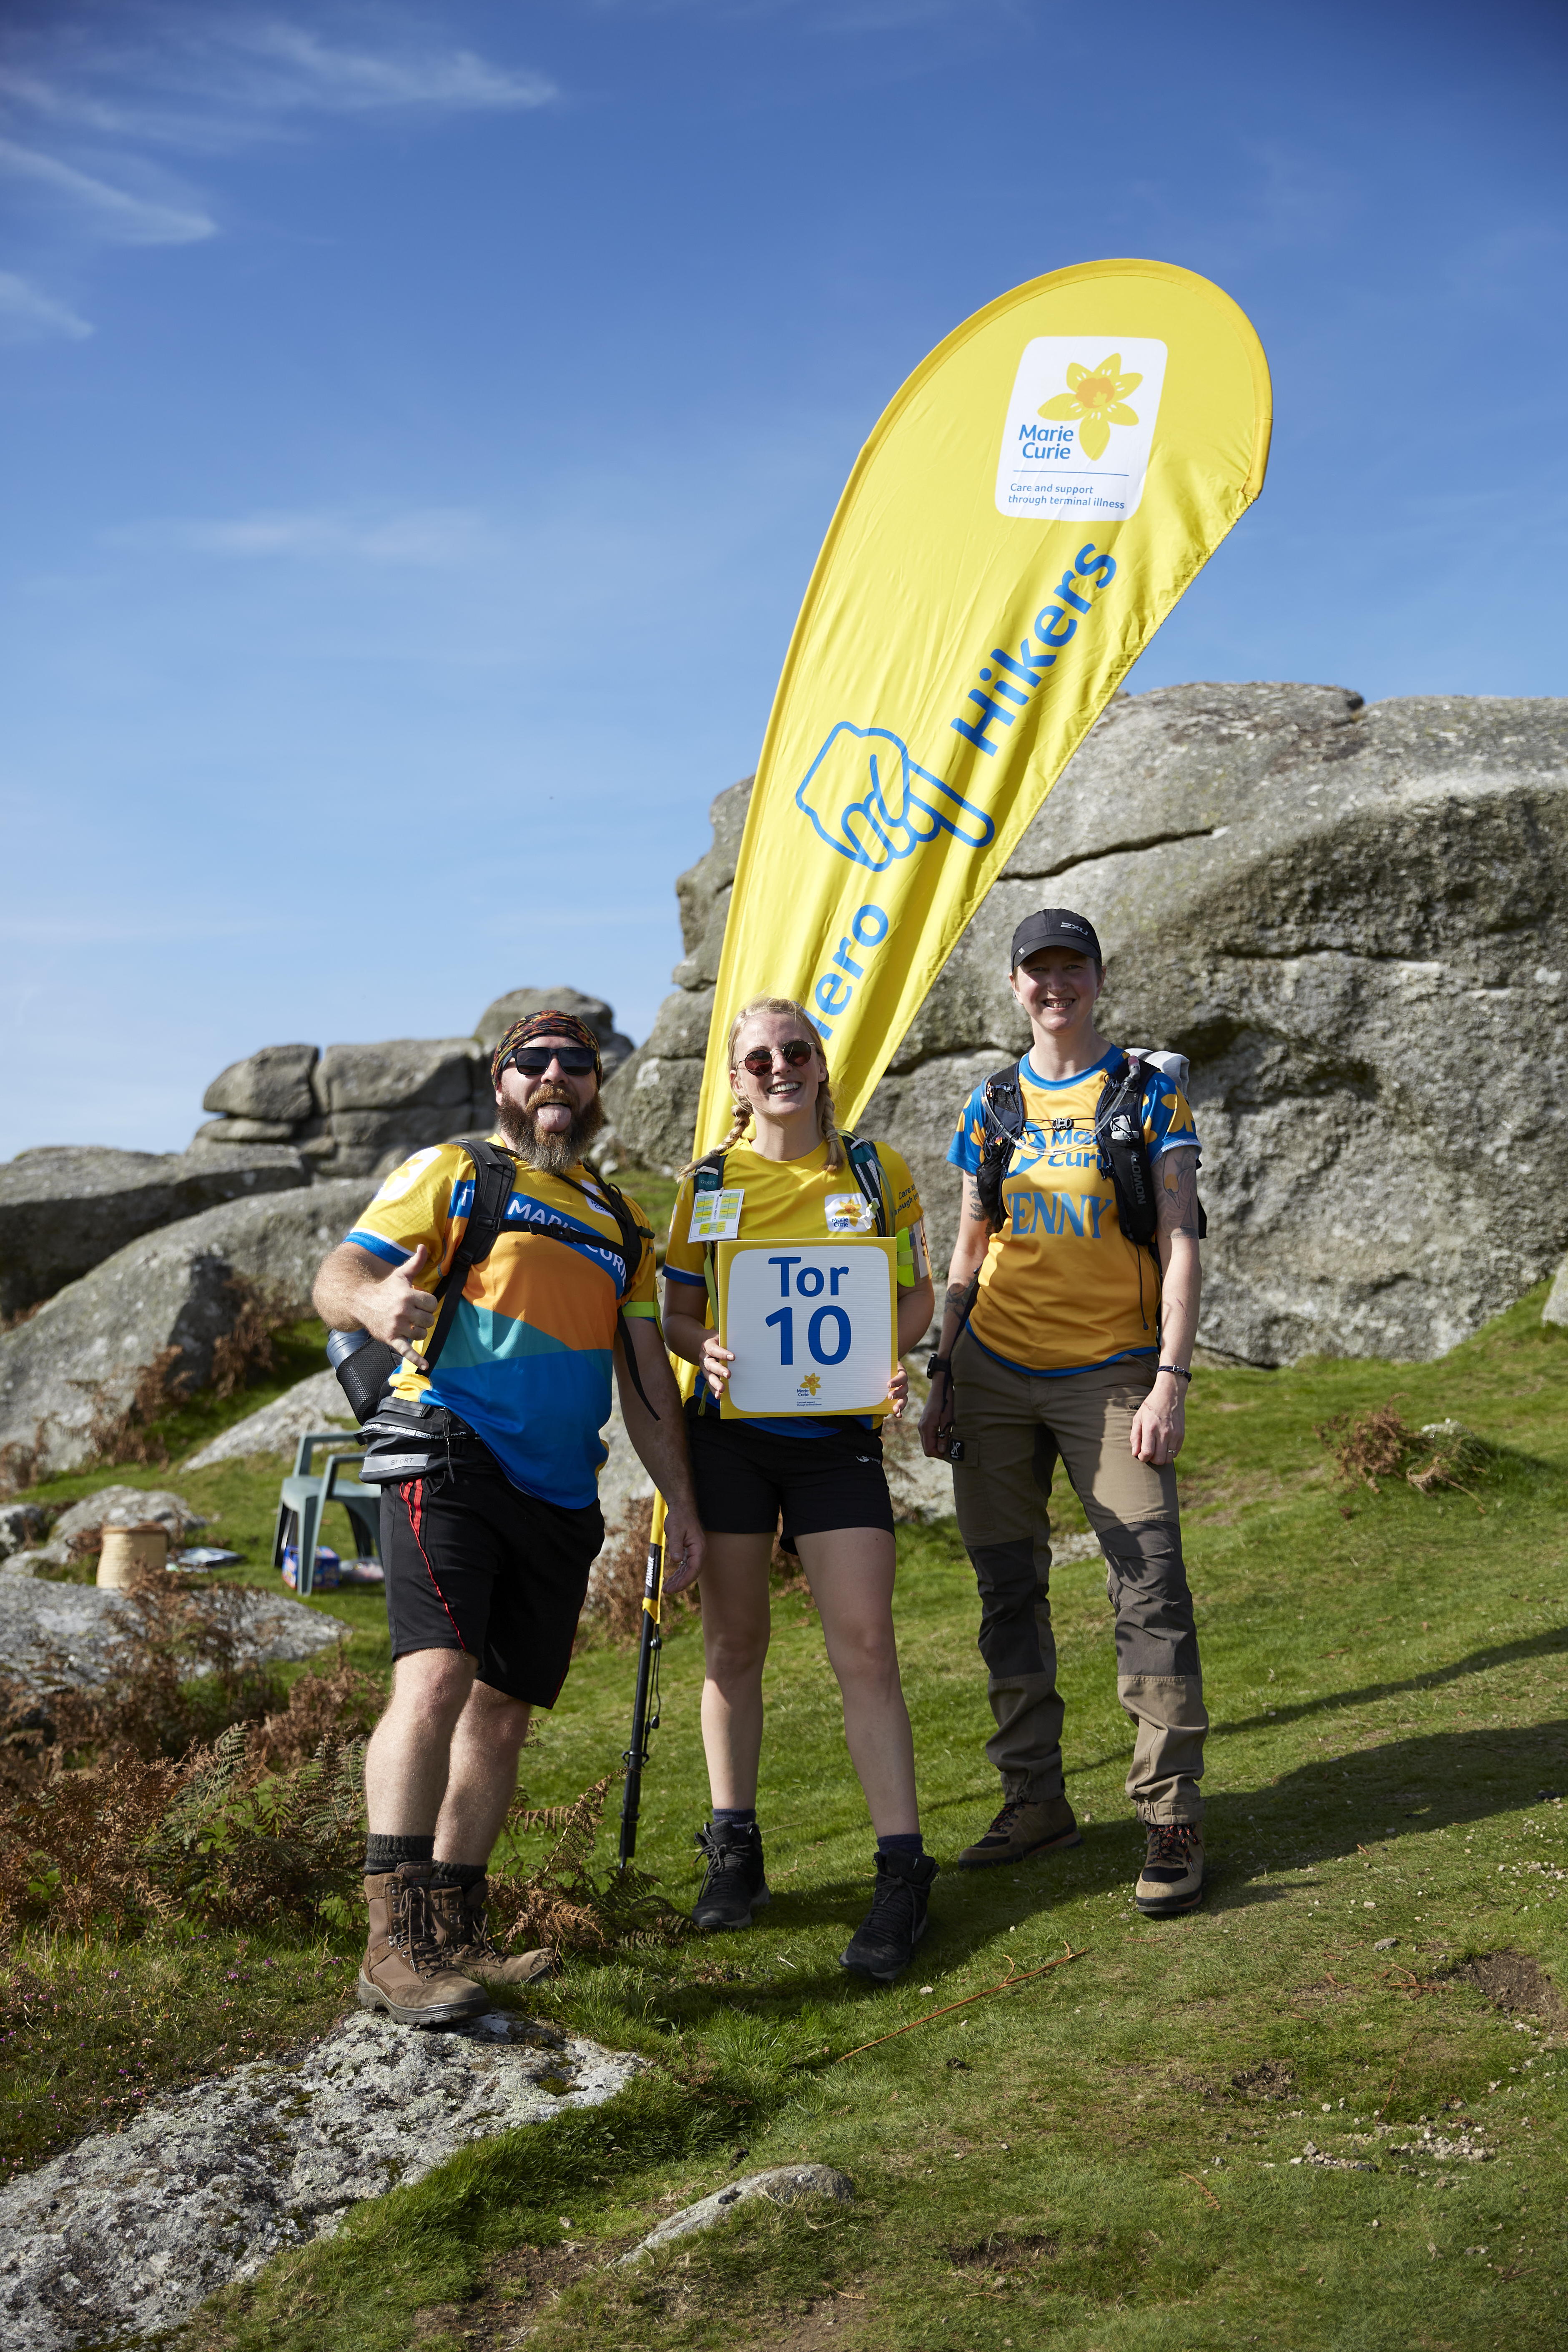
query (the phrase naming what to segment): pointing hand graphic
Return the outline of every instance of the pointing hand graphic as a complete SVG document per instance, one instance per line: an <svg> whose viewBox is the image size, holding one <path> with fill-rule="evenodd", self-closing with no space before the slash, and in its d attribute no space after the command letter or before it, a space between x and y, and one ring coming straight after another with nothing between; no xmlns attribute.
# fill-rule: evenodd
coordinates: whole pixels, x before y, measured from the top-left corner
<svg viewBox="0 0 1568 2352"><path fill-rule="evenodd" d="M885 728L860 729L842 720L833 728L795 796L823 842L850 861L881 872L945 830L975 849L987 845L995 832L991 819L973 803L910 759L906 743Z"/></svg>

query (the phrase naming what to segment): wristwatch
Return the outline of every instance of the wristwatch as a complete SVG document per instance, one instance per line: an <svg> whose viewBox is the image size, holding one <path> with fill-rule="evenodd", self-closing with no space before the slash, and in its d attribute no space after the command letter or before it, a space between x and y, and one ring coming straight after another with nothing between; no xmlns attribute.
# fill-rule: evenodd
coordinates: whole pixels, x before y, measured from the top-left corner
<svg viewBox="0 0 1568 2352"><path fill-rule="evenodd" d="M951 1359L934 1352L929 1359L926 1368L926 1374L928 1381L935 1378L939 1371L945 1372L949 1370Z"/></svg>

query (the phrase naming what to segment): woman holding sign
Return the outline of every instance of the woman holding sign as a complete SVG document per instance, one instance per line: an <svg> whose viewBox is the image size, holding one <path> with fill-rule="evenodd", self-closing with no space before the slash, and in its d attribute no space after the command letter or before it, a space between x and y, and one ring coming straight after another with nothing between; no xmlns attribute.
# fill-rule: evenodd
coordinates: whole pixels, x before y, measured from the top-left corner
<svg viewBox="0 0 1568 2352"><path fill-rule="evenodd" d="M735 1122L720 1148L685 1171L674 1210L665 1270L667 1345L698 1367L701 1378L688 1411L699 1517L709 1538L701 1584L706 1669L701 1714L714 1818L697 1836L709 1864L693 1919L703 1928L745 1927L769 1897L755 1807L763 1727L762 1675L770 1636L769 1568L776 1529L800 1555L841 1691L847 1739L878 1837L873 1906L841 1958L846 1968L889 1982L908 1963L927 1923L927 1899L936 1868L920 1836L910 1727L900 1685L891 1611L896 1544L878 1423L904 1410L908 1382L900 1359L928 1330L934 1305L920 1201L906 1164L894 1150L838 1134L822 1045L804 1007L787 999L757 997L735 1019L728 1046Z"/></svg>

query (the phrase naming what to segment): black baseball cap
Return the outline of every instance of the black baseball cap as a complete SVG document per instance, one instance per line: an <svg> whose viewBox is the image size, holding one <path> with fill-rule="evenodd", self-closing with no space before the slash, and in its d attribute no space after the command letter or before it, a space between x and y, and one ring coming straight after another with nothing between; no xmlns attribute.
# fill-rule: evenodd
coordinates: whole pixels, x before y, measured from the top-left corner
<svg viewBox="0 0 1568 2352"><path fill-rule="evenodd" d="M1020 963L1037 951L1053 946L1078 950L1102 965L1104 959L1095 929L1086 918L1068 909L1046 908L1026 918L1013 934L1010 968L1016 971Z"/></svg>

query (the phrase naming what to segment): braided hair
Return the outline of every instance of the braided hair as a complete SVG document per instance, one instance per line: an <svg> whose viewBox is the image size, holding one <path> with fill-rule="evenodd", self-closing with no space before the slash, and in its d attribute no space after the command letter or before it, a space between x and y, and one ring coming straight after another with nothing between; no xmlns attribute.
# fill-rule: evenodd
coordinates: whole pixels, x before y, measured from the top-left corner
<svg viewBox="0 0 1568 2352"><path fill-rule="evenodd" d="M736 1043L745 1023L763 1013L796 1017L810 1036L826 1072L826 1053L809 1013L796 1001L763 993L749 1000L740 1010L731 1025L726 1052L726 1066L732 1067ZM830 1080L825 1076L819 1083L816 1103L819 1130L827 1150L826 1171L835 1172L845 1164L844 1149L836 1120ZM725 1153L743 1139L752 1123L752 1106L742 1097L732 1103L733 1123L716 1149ZM695 1159L680 1171L680 1181L689 1176L699 1162Z"/></svg>

